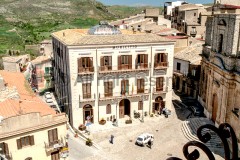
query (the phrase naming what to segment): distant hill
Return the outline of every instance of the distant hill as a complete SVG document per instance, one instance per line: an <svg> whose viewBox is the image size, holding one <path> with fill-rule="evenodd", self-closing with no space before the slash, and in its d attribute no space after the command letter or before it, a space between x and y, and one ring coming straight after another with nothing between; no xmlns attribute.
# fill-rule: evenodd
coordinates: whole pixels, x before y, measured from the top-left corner
<svg viewBox="0 0 240 160"><path fill-rule="evenodd" d="M127 17L141 12L145 7L138 7L116 6L106 6L99 2L94 0L0 0L0 55L5 54L7 50L19 50L23 51L26 44L35 44L46 38L50 38L50 34L55 31L63 29L72 28L84 28L92 26L97 24L101 20L113 20L119 18Z"/></svg>

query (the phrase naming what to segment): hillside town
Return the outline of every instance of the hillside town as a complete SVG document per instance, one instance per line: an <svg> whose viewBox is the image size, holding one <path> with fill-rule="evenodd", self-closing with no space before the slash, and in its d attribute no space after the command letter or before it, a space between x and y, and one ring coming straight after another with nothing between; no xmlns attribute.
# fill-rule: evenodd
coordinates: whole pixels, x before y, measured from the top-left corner
<svg viewBox="0 0 240 160"><path fill-rule="evenodd" d="M192 160L240 160L240 33L240 0L212 0L212 4L195 4L184 1L177 1L165 2L162 11L158 8L147 8L140 13L121 19L109 21L100 21L99 24L86 29L80 28L56 30L51 33L51 39L46 39L35 45L24 46L36 52L37 56L33 58L30 54L21 54L17 51L9 50L7 56L2 57L3 70L0 70L0 160L120 160L124 159L128 160L143 159L181 160L185 159Z"/></svg>

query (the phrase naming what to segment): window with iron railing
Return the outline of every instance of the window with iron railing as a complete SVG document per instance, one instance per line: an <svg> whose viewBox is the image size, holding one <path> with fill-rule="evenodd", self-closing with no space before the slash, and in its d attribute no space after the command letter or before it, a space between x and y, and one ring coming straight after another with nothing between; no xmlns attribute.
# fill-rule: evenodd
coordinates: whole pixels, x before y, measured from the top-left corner
<svg viewBox="0 0 240 160"><path fill-rule="evenodd" d="M163 86L164 78L162 77L157 77L156 80L156 91L163 91Z"/></svg>
<svg viewBox="0 0 240 160"><path fill-rule="evenodd" d="M91 83L84 83L86 84L82 84L83 100L84 99L91 98Z"/></svg>
<svg viewBox="0 0 240 160"><path fill-rule="evenodd" d="M48 133L49 146L53 146L53 145L58 143L58 132L56 127L55 129L49 130Z"/></svg>

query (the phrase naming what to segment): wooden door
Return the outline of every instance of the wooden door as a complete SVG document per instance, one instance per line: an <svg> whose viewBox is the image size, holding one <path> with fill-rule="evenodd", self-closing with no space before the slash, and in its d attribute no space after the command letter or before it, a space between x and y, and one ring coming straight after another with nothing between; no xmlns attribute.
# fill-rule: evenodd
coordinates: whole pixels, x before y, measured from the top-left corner
<svg viewBox="0 0 240 160"><path fill-rule="evenodd" d="M121 103L119 107L119 118L124 118L124 103Z"/></svg>
<svg viewBox="0 0 240 160"><path fill-rule="evenodd" d="M218 103L218 100L216 99L218 99L216 94L214 94L213 97L212 103L213 101L212 106L212 121L214 121L215 122L217 118Z"/></svg>

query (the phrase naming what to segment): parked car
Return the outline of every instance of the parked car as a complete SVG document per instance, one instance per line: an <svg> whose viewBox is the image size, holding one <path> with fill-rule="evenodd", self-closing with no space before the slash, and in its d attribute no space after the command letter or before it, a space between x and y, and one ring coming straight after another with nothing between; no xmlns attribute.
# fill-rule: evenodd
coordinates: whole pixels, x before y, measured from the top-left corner
<svg viewBox="0 0 240 160"><path fill-rule="evenodd" d="M52 98L47 98L44 100L48 103L53 103L53 102Z"/></svg>
<svg viewBox="0 0 240 160"><path fill-rule="evenodd" d="M146 133L142 133L144 134L139 135L136 140L135 144L142 145L140 146L145 146L145 144L147 144L149 140L153 139L152 140L154 139L154 136L152 134Z"/></svg>
<svg viewBox="0 0 240 160"><path fill-rule="evenodd" d="M194 117L203 117L204 115L204 111L203 107L198 105L193 105L195 106L190 106L189 110L190 109L191 110Z"/></svg>
<svg viewBox="0 0 240 160"><path fill-rule="evenodd" d="M52 98L51 93L49 92L45 92L44 96L46 96L44 97L48 99Z"/></svg>

